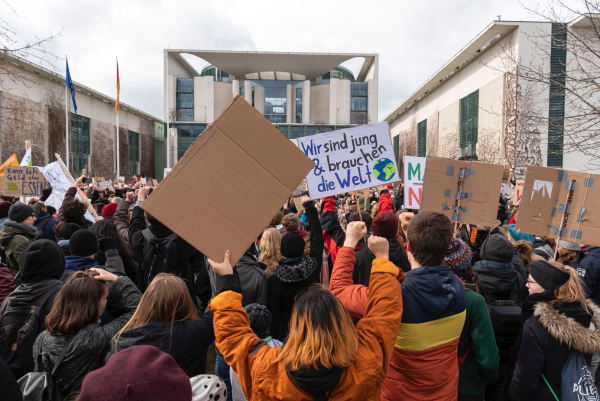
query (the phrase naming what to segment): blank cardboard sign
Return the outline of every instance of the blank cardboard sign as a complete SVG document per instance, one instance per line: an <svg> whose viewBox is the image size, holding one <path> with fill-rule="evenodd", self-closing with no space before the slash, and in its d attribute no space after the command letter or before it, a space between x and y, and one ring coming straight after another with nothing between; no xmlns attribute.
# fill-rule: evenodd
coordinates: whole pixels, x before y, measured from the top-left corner
<svg viewBox="0 0 600 401"><path fill-rule="evenodd" d="M241 97L237 96L217 120L206 129L191 146L168 175L142 205L145 210L203 253L215 260L222 261L225 250L230 248L232 264L237 262L313 166L312 161L307 157L274 126Z"/></svg>
<svg viewBox="0 0 600 401"><path fill-rule="evenodd" d="M519 207L517 226L521 232L543 236L556 237L568 241L592 245L600 245L600 213L598 208L594 206L594 202L600 199L600 175L562 170L550 168L532 166L528 168L527 174ZM573 190L569 201L569 189Z"/></svg>
<svg viewBox="0 0 600 401"><path fill-rule="evenodd" d="M469 162L442 158L428 157L426 161L421 204L420 211L433 211L440 212L446 215L454 222L482 225L496 225L501 182L504 168L500 165L487 164L478 162ZM462 191L458 191L459 176L462 170L464 175Z"/></svg>

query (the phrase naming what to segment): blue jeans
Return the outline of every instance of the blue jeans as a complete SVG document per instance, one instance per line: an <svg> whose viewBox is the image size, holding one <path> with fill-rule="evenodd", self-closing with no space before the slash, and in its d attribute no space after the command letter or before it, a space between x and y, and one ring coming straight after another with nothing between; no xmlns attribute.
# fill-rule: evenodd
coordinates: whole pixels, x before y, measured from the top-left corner
<svg viewBox="0 0 600 401"><path fill-rule="evenodd" d="M225 382L227 390L227 401L232 401L232 389L230 379L230 367L228 366L219 350L215 347L215 355L216 359L215 364L215 374L219 377Z"/></svg>

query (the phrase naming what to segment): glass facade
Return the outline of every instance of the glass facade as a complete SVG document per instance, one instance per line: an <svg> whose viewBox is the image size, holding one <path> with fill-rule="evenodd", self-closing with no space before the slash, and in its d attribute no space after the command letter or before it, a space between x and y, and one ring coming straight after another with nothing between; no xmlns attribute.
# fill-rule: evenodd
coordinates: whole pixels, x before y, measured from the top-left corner
<svg viewBox="0 0 600 401"><path fill-rule="evenodd" d="M204 68L202 70L200 75L203 76L213 76L215 81L220 82L230 82L230 77L229 73L222 71L222 70L211 65Z"/></svg>
<svg viewBox="0 0 600 401"><path fill-rule="evenodd" d="M296 109L295 122L298 123L302 123L302 96L303 88L301 87L297 87L295 88L296 94Z"/></svg>
<svg viewBox="0 0 600 401"><path fill-rule="evenodd" d="M132 131L128 131L128 155L129 175L135 175L139 174L140 166L139 167L140 157L140 134L136 132Z"/></svg>
<svg viewBox="0 0 600 401"><path fill-rule="evenodd" d="M193 142L206 128L208 124L172 124L173 127L177 128L177 156L179 160L185 152Z"/></svg>
<svg viewBox="0 0 600 401"><path fill-rule="evenodd" d="M367 124L368 120L368 82L351 82L351 113L350 120L351 124Z"/></svg>
<svg viewBox="0 0 600 401"><path fill-rule="evenodd" d="M194 78L177 78L176 91L176 121L194 121Z"/></svg>
<svg viewBox="0 0 600 401"><path fill-rule="evenodd" d="M90 150L90 120L89 118L72 113L70 113L70 141L69 145L70 155L70 169L78 174L88 165Z"/></svg>

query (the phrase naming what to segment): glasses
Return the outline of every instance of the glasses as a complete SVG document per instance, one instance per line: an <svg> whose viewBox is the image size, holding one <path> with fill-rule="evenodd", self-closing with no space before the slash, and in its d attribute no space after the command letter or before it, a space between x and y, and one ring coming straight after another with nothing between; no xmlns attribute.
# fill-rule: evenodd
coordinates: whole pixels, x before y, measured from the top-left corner
<svg viewBox="0 0 600 401"><path fill-rule="evenodd" d="M535 281L533 280L529 280L528 278L527 283L528 284L539 284Z"/></svg>

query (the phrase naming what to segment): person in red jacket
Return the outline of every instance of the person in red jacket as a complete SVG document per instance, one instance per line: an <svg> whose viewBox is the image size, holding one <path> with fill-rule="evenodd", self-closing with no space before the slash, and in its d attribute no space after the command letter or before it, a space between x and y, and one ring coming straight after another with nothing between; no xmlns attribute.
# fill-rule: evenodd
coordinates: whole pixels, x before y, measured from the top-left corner
<svg viewBox="0 0 600 401"><path fill-rule="evenodd" d="M378 214L388 212L392 213L394 212L393 207L393 202L388 190L386 189L385 189L380 192L380 197L378 205L379 207Z"/></svg>

